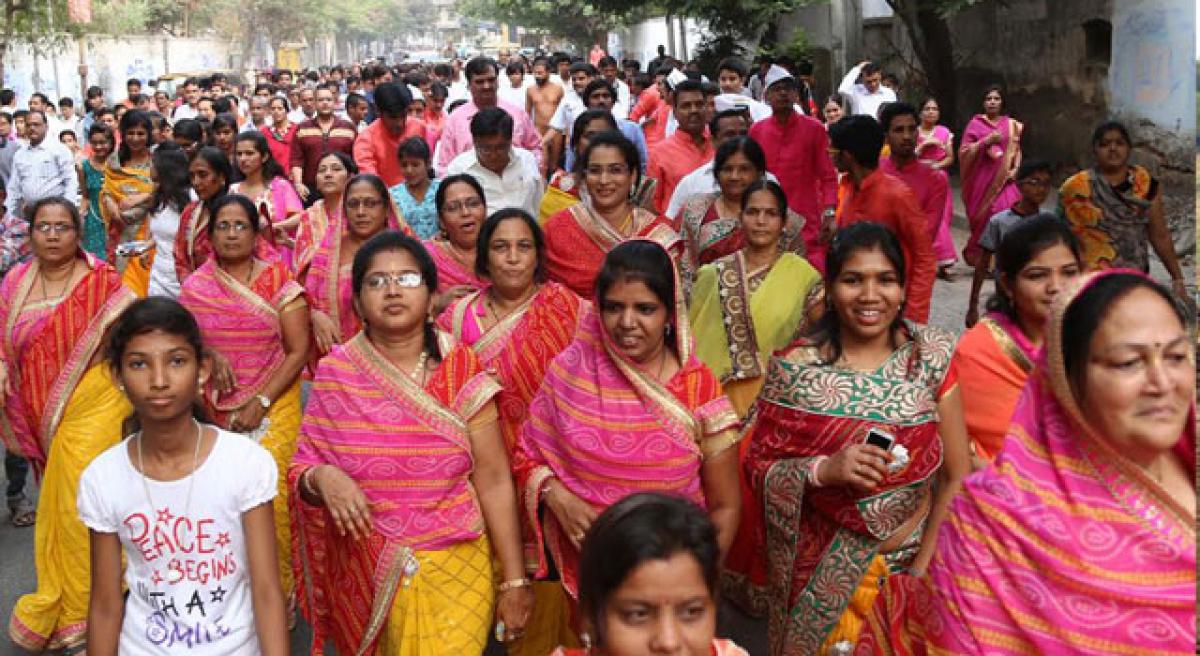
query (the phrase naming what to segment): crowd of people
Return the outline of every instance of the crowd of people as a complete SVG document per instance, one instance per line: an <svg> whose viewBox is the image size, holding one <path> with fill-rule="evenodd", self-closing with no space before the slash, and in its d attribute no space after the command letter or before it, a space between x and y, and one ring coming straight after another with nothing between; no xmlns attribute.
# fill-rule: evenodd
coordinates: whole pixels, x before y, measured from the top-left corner
<svg viewBox="0 0 1200 656"><path fill-rule="evenodd" d="M1121 123L1103 122L1091 141L1096 164L1061 184L1058 211L1043 211L1056 165L1022 155L1023 125L1006 114L1002 87L987 87L958 147L934 99L906 103L876 64L863 61L818 105L810 65L764 59L755 71L733 58L704 73L661 52L653 62L548 57L260 72L251 87L215 75L149 94L133 79L122 102L89 89L82 113L35 93L21 110L11 90L0 91L0 177L6 194L0 224L0 424L13 525L34 526L37 588L18 599L8 633L23 650L99 654L283 654L301 617L312 629L312 653L465 654L745 654L716 630L722 600L763 621L772 654L1194 653L1195 645L1195 342L1186 286L1164 217L1160 182L1130 161L1132 137ZM957 159L970 234L960 257L975 271L962 336L928 324L937 279L954 277L952 168ZM1149 277L1150 248L1162 260L1171 281ZM985 281L995 290L979 314Z"/></svg>

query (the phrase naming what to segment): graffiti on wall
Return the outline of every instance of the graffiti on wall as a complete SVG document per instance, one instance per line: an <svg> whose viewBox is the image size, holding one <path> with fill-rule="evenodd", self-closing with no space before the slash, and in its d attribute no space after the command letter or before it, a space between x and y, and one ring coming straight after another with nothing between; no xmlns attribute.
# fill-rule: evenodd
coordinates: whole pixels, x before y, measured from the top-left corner
<svg viewBox="0 0 1200 656"><path fill-rule="evenodd" d="M1117 113L1141 116L1160 126L1177 132L1195 129L1194 65L1191 45L1195 22L1195 7L1190 0L1141 0L1133 2L1114 3L1112 60L1109 73L1113 108Z"/></svg>

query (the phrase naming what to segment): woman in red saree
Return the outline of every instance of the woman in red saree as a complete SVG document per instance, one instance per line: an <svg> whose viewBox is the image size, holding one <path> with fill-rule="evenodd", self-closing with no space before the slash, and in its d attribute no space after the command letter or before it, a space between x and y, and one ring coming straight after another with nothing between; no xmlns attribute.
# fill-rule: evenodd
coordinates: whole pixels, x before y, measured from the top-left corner
<svg viewBox="0 0 1200 656"><path fill-rule="evenodd" d="M547 242L547 266L549 278L564 285L581 297L592 298L594 281L607 253L625 240L634 238L651 240L665 248L674 261L682 254L682 244L669 220L634 205L630 195L640 178L638 153L635 145L618 132L604 132L593 137L577 163L587 194L582 200L550 218L544 226Z"/></svg>
<svg viewBox="0 0 1200 656"><path fill-rule="evenodd" d="M88 530L76 516L76 497L80 476L91 460L121 439L121 425L132 409L101 362L101 340L116 318L135 298L112 267L81 250L82 220L74 204L58 196L39 200L30 207L32 259L9 270L0 284L0 387L5 400L0 407L0 435L6 448L29 459L41 476L35 545L38 590L18 598L8 628L13 643L30 652L85 648L90 575Z"/></svg>
<svg viewBox="0 0 1200 656"><path fill-rule="evenodd" d="M917 135L917 156L920 161L937 171L948 180L948 168L953 165L955 157L954 134L945 126L940 124L940 109L937 99L930 97L921 105L920 116L920 124ZM954 201L952 193L947 193L945 207L933 233L933 245L939 269L939 277L948 280L952 279L951 269L957 258L951 228L954 211Z"/></svg>
<svg viewBox="0 0 1200 656"><path fill-rule="evenodd" d="M1021 196L1013 179L1022 157L1020 143L1024 125L1005 114L1001 88L998 84L985 88L983 100L984 113L975 115L967 125L959 152L963 200L971 230L971 236L963 252L964 261L973 268L980 253L978 241L990 217L1011 207Z"/></svg>
<svg viewBox="0 0 1200 656"><path fill-rule="evenodd" d="M573 342L555 358L533 403L518 446L517 471L527 521L536 528L539 544L545 544L567 592L577 600L579 546L598 512L635 492L657 491L679 496L707 509L716 526L722 555L732 542L740 510L737 468L737 418L715 375L696 358L682 292L671 258L660 245L644 240L631 240L614 248L606 257L596 283L596 311L585 316ZM538 548L540 577L550 572L544 549Z"/></svg>
<svg viewBox="0 0 1200 656"><path fill-rule="evenodd" d="M1017 224L1001 241L997 255L998 284L996 294L988 303L990 312L977 324L962 335L956 347L951 366L961 389L967 429L975 455L990 461L1000 452L1019 398L1035 362L1040 359L1044 338L1044 328L1054 301L1083 271L1080 247L1069 227L1055 216L1029 218Z"/></svg>
<svg viewBox="0 0 1200 656"><path fill-rule="evenodd" d="M291 564L291 541L287 504L287 468L295 451L301 413L299 373L309 358L309 317L303 291L284 262L258 260L253 253L259 227L257 209L248 198L232 193L217 200L212 207L214 218L208 228L215 255L185 281L179 300L196 318L205 342L221 365L215 367L215 375L205 398L217 426L252 435L273 457L280 471L278 501L274 507L278 558L284 597L290 599L294 589Z"/></svg>
<svg viewBox="0 0 1200 656"><path fill-rule="evenodd" d="M342 199L346 185L350 178L358 174L357 166L351 157L339 151L334 151L322 157L318 164L316 185L321 197L301 215L297 228L293 256L293 269L299 273L308 269L319 246L328 232L341 230L342 223Z"/></svg>
<svg viewBox="0 0 1200 656"><path fill-rule="evenodd" d="M338 230L329 229L316 251L308 268L298 273L311 305L312 333L320 356L328 354L334 344L343 344L361 330L361 323L353 307L353 295L351 281L351 269L354 258L360 246L372 237L388 229L410 232L399 216L383 181L373 174L359 174L350 179L343 196L343 219Z"/></svg>
<svg viewBox="0 0 1200 656"><path fill-rule="evenodd" d="M1195 350L1187 313L1166 288L1131 270L1109 270L1087 276L1081 285L1059 297L1045 331L1046 348L1022 396L1003 449L993 465L969 478L951 507L926 579L907 595L893 594L897 606L910 608L906 623L881 612L874 616L859 653L997 654L1153 654L1190 656L1196 649Z"/></svg>
<svg viewBox="0 0 1200 656"><path fill-rule="evenodd" d="M910 578L904 572L924 569L933 554L939 526L970 465L960 398L949 366L954 340L952 334L902 320L904 280L903 258L897 238L886 228L866 221L841 229L830 243L825 280L827 308L821 320L789 347L776 353L769 364L766 382L752 415L751 442L744 465L762 518L748 523L758 528L765 570L757 580L767 613L771 653L777 656L838 653L855 643L865 616L877 598L881 579Z"/></svg>
<svg viewBox="0 0 1200 656"><path fill-rule="evenodd" d="M537 394L551 361L570 343L575 334L579 318L589 305L562 285L544 280L544 238L535 220L519 208L498 211L488 218L480 230L477 271L490 285L455 302L438 319L439 328L451 334L457 342L472 346L483 365L502 385L496 399L502 433L511 458L533 398ZM544 656L557 645L573 642L568 626L564 593L557 581L537 581L533 586L537 600L525 639L508 647L510 655ZM525 520L522 525L527 575L534 576L539 563L535 528Z"/></svg>
<svg viewBox="0 0 1200 656"><path fill-rule="evenodd" d="M487 282L477 275L475 269L477 240L480 229L487 216L486 199L481 184L470 174L450 175L441 180L435 195L435 203L441 228L441 235L423 242L438 269L439 278L438 297L434 302L434 311L439 313L452 302L464 296L487 286Z"/></svg>
<svg viewBox="0 0 1200 656"><path fill-rule="evenodd" d="M437 270L419 242L390 230L369 240L355 256L352 277L355 306L363 315L364 330L321 360L306 411L289 478L302 503L293 503L298 545L297 579L305 585L300 604L313 628L313 653L321 653L328 638L340 654L481 654L496 618L495 637L508 642L521 638L534 601L522 560L516 497L493 398L499 389L470 349L438 334L429 322L430 304L436 288ZM502 571L493 578L493 561Z"/></svg>
<svg viewBox="0 0 1200 656"><path fill-rule="evenodd" d="M186 206L181 214L173 254L178 282L182 284L188 276L211 256L211 248L207 228L210 217L210 207L213 201L228 192L229 184L233 174L231 163L220 150L212 147L204 147L199 150L189 164L189 178L197 199Z"/></svg>

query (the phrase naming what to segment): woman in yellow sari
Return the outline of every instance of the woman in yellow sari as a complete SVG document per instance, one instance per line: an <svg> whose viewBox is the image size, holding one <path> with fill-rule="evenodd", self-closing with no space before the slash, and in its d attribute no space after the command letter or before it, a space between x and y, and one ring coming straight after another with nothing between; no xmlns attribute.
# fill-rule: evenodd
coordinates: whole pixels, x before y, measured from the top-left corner
<svg viewBox="0 0 1200 656"><path fill-rule="evenodd" d="M120 125L120 144L116 152L111 155L106 166L100 197L102 216L107 226L109 259L124 271L124 281L137 293L144 296L148 288L152 251L143 251L142 257L130 260L123 265L114 259L116 246L130 240L149 241L149 225L145 219L150 206L155 185L152 176L152 158L149 146L153 125L149 115L139 110L130 110L122 118Z"/></svg>
<svg viewBox="0 0 1200 656"><path fill-rule="evenodd" d="M213 381L206 395L216 423L230 430L248 433L271 453L280 471L278 497L274 506L278 559L284 596L294 603L291 558L292 546L287 505L287 469L295 451L301 416L299 375L309 356L309 315L303 291L282 261L264 261L255 257L255 244L260 228L255 204L243 195L228 194L212 204L213 219L207 229L215 254L184 282L179 301L194 314L215 361Z"/></svg>
<svg viewBox="0 0 1200 656"><path fill-rule="evenodd" d="M82 220L74 204L58 196L37 201L30 210L33 258L11 270L0 284L0 385L5 400L0 409L0 434L7 449L26 456L42 475L34 543L38 590L19 598L9 624L10 639L21 648L35 652L51 649L79 650L86 641L90 572L88 531L76 516L76 493L81 474L93 458L120 440L121 422L132 410L100 361L104 334L134 297L111 266L81 251Z"/></svg>

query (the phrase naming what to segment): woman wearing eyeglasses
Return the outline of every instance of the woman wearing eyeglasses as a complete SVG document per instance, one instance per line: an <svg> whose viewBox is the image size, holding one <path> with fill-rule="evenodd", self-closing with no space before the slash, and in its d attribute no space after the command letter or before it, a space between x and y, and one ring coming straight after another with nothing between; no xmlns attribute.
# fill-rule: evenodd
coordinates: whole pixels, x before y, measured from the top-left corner
<svg viewBox="0 0 1200 656"><path fill-rule="evenodd" d="M329 230L317 249L307 270L301 273L301 278L310 302L312 331L320 357L328 354L334 344L341 344L358 332L362 325L354 311L350 277L351 265L360 246L372 237L388 229L411 232L400 216L383 181L373 174L359 174L350 179L343 194L341 230Z"/></svg>
<svg viewBox="0 0 1200 656"><path fill-rule="evenodd" d="M233 431L259 435L260 444L272 454L280 471L278 494L274 508L278 559L285 598L292 599L294 583L291 574L291 535L289 526L286 479L287 468L295 449L301 414L299 375L309 355L309 313L302 288L293 280L289 268L280 260L265 260L255 257L255 246L260 228L256 204L241 194L228 194L212 204L213 219L206 227L215 255L184 281L179 300L197 319L205 344L228 364L231 375L214 375L204 395L217 425Z"/></svg>
<svg viewBox="0 0 1200 656"><path fill-rule="evenodd" d="M10 622L10 635L21 648L37 654L48 648L74 651L85 643L90 574L88 529L77 519L76 492L81 473L98 454L119 441L122 421L132 410L101 363L101 338L120 312L136 299L111 266L81 250L82 219L74 203L57 196L36 201L30 209L32 258L9 271L0 284L0 327L0 434L6 448L31 460L41 480L35 541L38 590L19 599ZM14 520L33 521L33 514L28 507L15 507Z"/></svg>
<svg viewBox="0 0 1200 656"><path fill-rule="evenodd" d="M435 316L456 300L486 287L487 283L476 274L475 268L477 239L487 214L486 197L482 187L475 177L465 173L444 177L436 191L435 202L441 227L440 235L423 243L434 262L438 272L438 288L433 304Z"/></svg>
<svg viewBox="0 0 1200 656"><path fill-rule="evenodd" d="M313 628L314 647L331 640L339 654L481 654L490 633L505 642L521 638L533 606L531 583L525 576L515 492L493 398L500 390L470 349L435 331L428 319L439 273L425 249L414 239L388 231L369 240L357 251L352 268L353 303L362 318L363 330L332 351L319 365L288 480L303 501L297 506L301 554L296 570L303 573L302 609ZM353 182L347 197L353 201L357 193Z"/></svg>

